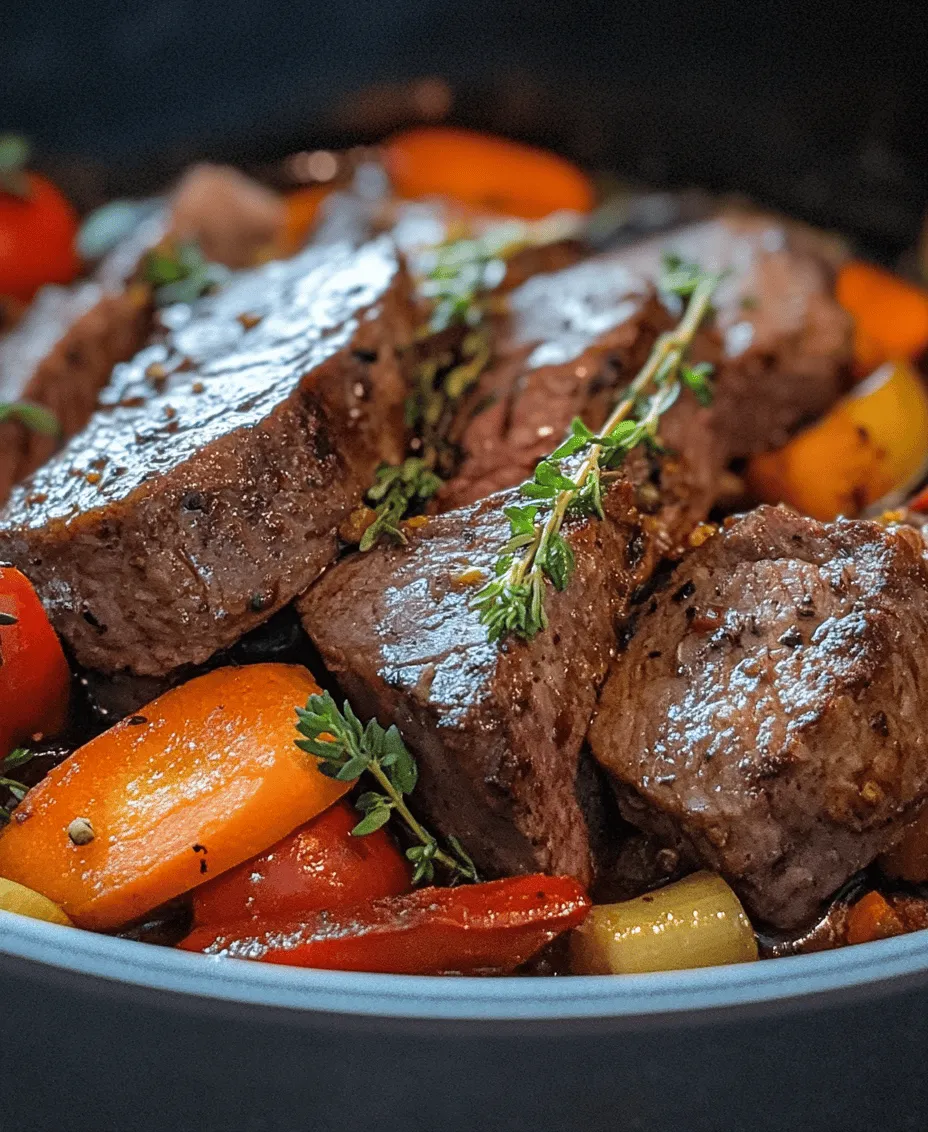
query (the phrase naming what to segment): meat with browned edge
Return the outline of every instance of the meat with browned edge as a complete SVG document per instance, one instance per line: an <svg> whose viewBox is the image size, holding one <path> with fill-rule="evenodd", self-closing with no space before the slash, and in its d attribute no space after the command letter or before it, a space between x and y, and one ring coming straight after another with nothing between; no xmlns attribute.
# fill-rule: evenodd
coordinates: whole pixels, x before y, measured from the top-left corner
<svg viewBox="0 0 928 1132"><path fill-rule="evenodd" d="M616 779L624 816L686 856L725 875L754 915L778 927L793 928L811 919L832 891L894 842L928 796L928 742L920 718L928 680L928 571L919 534L907 528L843 520L826 526L782 508L763 507L732 523L680 563L668 588L652 602L633 639L611 669L589 737L594 754Z"/></svg>
<svg viewBox="0 0 928 1132"><path fill-rule="evenodd" d="M195 321L184 326L204 360L168 365L134 363L119 375L123 402L102 412L57 457L16 490L0 519L0 556L27 571L55 625L82 664L99 670L158 675L185 663L204 661L300 594L337 554L339 522L358 504L380 460L396 461L402 453L404 382L397 351L411 340L410 290L404 269L390 240L382 238L359 250L333 248L290 261L278 302L257 324L236 317L234 329L211 316L204 340L197 339ZM210 354L210 334L220 345Z"/></svg>
<svg viewBox="0 0 928 1132"><path fill-rule="evenodd" d="M716 367L716 399L712 424L728 460L780 445L794 429L832 404L846 380L851 354L851 321L833 297L831 267L780 222L763 216L733 214L686 228L675 234L606 254L559 272L534 277L509 296L508 314L493 361L472 400L490 406L474 416L460 440L465 456L459 475L444 488L440 499L445 509L463 505L528 478L536 462L562 438L575 414L595 429L604 420L616 389L641 362L657 332L667 328L678 311L676 300L665 300L672 310L662 307L654 292L665 253L677 254L711 271L727 272L715 295L716 323L701 332L692 352L694 359L711 361Z"/></svg>
<svg viewBox="0 0 928 1132"><path fill-rule="evenodd" d="M98 393L109 380L113 366L132 357L142 347L151 327L151 306L147 290L135 288L111 293L89 281L69 288L51 286L43 288L19 325L0 340L0 402L32 401L53 412L60 427L60 436L48 436L16 420L0 421L0 505L5 501L13 485L49 459L61 444L85 426L96 406Z"/></svg>
<svg viewBox="0 0 928 1132"><path fill-rule="evenodd" d="M724 466L747 445L718 424L718 414L732 415L740 402L776 406L782 394L764 375L753 390L721 360L718 338L710 331L701 342L702 353L721 363L716 406L704 410L686 393L664 419L660 432L673 454L658 461L637 453L627 468L638 513L627 512L618 530L602 525L613 559L581 586L574 582L558 596L559 625L529 642L490 645L466 598L441 577L472 562L486 571L501 540L503 496L450 512L411 536L410 548L381 550L337 565L301 602L305 628L358 707L406 729L424 775L418 801L438 830L459 835L486 872L561 870L589 880L592 859L575 790L582 740L580 721L589 710L609 652L600 634L628 617L632 592L649 578L661 554L676 553L695 524L710 511ZM610 256L553 275L538 277L512 296L526 342L512 355L504 382L512 394L472 422L470 459L447 493L479 499L499 483L523 480L541 454L551 449L575 412L597 424L671 316L661 308L652 285ZM813 395L821 407L835 394L845 360L846 317L837 311L838 346ZM436 664L450 678L423 691L416 681ZM777 378L790 388L811 384L807 376L782 374ZM472 444L485 427L491 447L483 451ZM828 306L824 270L817 300ZM801 292L788 317L808 307ZM612 593L595 595L593 582L614 588ZM595 643L595 664L582 645L588 639ZM776 443L781 425L775 419L768 443ZM758 308L755 319L775 318Z"/></svg>
<svg viewBox="0 0 928 1132"><path fill-rule="evenodd" d="M488 643L485 628L469 605L480 579L487 577L509 527L501 508L516 500L515 493L494 496L470 508L437 517L409 534L409 547L388 547L350 558L323 576L299 604L305 627L361 716L397 723L419 760L420 776L414 802L438 830L457 835L487 875L537 871L572 874L588 884L592 868L587 821L577 797L578 756L597 692L614 646L614 622L624 610L645 545L629 484L622 482L607 497L607 521L571 523L567 533L578 565L568 590L548 595L549 630L529 642Z"/></svg>

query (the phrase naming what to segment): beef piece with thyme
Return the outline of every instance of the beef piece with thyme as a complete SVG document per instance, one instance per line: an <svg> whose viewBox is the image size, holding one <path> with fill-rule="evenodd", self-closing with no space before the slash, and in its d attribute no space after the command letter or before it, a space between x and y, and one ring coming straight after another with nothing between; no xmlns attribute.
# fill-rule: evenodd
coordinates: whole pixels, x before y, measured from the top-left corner
<svg viewBox="0 0 928 1132"><path fill-rule="evenodd" d="M465 456L457 476L445 485L439 497L442 510L463 506L530 478L536 464L562 440L576 415L594 430L604 422L617 396L644 363L659 333L674 324L652 284L611 257L598 257L562 271L536 276L509 294L504 322L497 332L494 357L462 411L475 411L459 440Z"/></svg>
<svg viewBox="0 0 928 1132"><path fill-rule="evenodd" d="M59 434L38 431L20 420L0 421L0 504L5 500L14 485L50 458L61 444L84 427L96 407L98 394L109 380L113 366L132 357L142 347L151 327L151 307L146 290L137 288L109 293L95 283L88 282L69 287L48 286L40 292L21 323L0 340L0 402L30 401L51 411L59 425Z"/></svg>
<svg viewBox="0 0 928 1132"><path fill-rule="evenodd" d="M859 520L824 525L782 508L763 507L731 523L680 563L669 584L647 609L630 644L612 666L589 737L595 757L614 777L623 814L687 858L726 876L753 915L780 928L793 928L813 919L825 899L860 868L891 846L928 797L928 743L918 719L928 677L928 571L919 534L905 527L887 528Z"/></svg>
<svg viewBox="0 0 928 1132"><path fill-rule="evenodd" d="M459 474L440 494L444 508L460 506L529 478L534 465L564 436L572 417L579 416L594 430L603 422L617 393L628 383L658 334L676 319L676 300L656 296L666 254L676 255L709 271L725 272L714 299L716 319L701 330L693 350L693 359L714 364L716 397L711 417L717 469L752 452L778 447L797 426L826 409L841 391L850 359L850 319L833 298L830 266L778 222L761 216L731 215L683 229L679 233L603 255L556 273L535 276L509 296L507 318L499 333L494 358L469 401L478 409L459 440L465 455Z"/></svg>
<svg viewBox="0 0 928 1132"><path fill-rule="evenodd" d="M458 836L484 875L504 875L537 871L571 874L588 884L593 870L587 821L577 795L589 789L579 770L580 750L594 699L614 645L614 622L624 609L643 550L631 485L620 481L606 497L607 521L573 520L564 531L576 558L576 571L565 593L548 592L549 629L529 641L488 642L486 628L470 605L476 589L488 575L509 527L502 508L518 500L515 493L500 494L467 509L432 518L408 532L408 546L380 546L367 555L355 555L328 571L299 603L305 628L361 717L397 724L418 762L421 779L411 800L437 833Z"/></svg>
<svg viewBox="0 0 928 1132"><path fill-rule="evenodd" d="M834 273L825 238L819 244L806 230L761 213L733 211L670 235L624 249L618 256L630 269L656 279L668 254L699 265L702 270L724 273L714 296L715 320L705 330L703 347L716 365L714 419L718 435L724 439L730 460L781 446L798 427L822 413L840 394L848 381L852 356L852 320L834 298Z"/></svg>
<svg viewBox="0 0 928 1132"><path fill-rule="evenodd" d="M359 249L328 249L324 257L292 260L274 306L256 324L193 314L185 333L219 342L214 351L198 347L198 360L174 366L153 362L147 353L119 374L120 403L96 414L57 458L16 489L0 519L0 558L18 564L33 581L55 626L84 666L107 672L127 669L141 675L162 675L183 664L201 662L301 594L338 551L337 527L360 501L380 461L395 462L402 453L405 383L397 353L411 340L412 319L408 278L391 242L385 238Z"/></svg>

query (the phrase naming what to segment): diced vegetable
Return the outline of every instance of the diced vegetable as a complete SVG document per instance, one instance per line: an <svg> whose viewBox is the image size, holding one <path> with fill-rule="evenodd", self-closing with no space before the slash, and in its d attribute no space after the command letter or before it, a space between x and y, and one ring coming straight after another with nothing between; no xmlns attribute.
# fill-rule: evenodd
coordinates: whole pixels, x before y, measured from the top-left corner
<svg viewBox="0 0 928 1132"><path fill-rule="evenodd" d="M36 919L72 927L72 922L59 906L39 893L13 881L0 877L0 910L14 913Z"/></svg>
<svg viewBox="0 0 928 1132"><path fill-rule="evenodd" d="M786 502L804 514L827 521L841 514L852 518L891 492L901 490L921 472L928 458L928 398L921 378L906 362L883 366L831 410L821 421L799 434L779 451L754 457L748 468L748 484L756 496L765 502Z"/></svg>
<svg viewBox="0 0 928 1132"><path fill-rule="evenodd" d="M576 974L627 974L703 967L754 961L758 956L757 945L751 925L733 891L718 875L700 872L652 893L621 903L594 907L584 923L571 937L571 969Z"/></svg>
<svg viewBox="0 0 928 1132"><path fill-rule="evenodd" d="M257 854L335 802L351 785L324 777L313 760L295 747L295 708L319 689L303 667L265 664L216 670L172 690L75 752L29 793L0 837L0 873L47 895L82 927L102 929L117 927Z"/></svg>
<svg viewBox="0 0 928 1132"><path fill-rule="evenodd" d="M70 205L55 186L43 177L24 171L29 149L21 139L8 135L0 138L0 294L28 303L40 287L48 283L68 284L77 276L80 266L75 244L78 227L77 217Z"/></svg>
<svg viewBox="0 0 928 1132"><path fill-rule="evenodd" d="M315 911L345 907L410 891L411 866L384 828L358 838L351 833L363 816L347 802L340 802L263 853L196 889L193 899L195 925L226 925L247 921L257 924L284 919L297 919Z"/></svg>
<svg viewBox="0 0 928 1132"><path fill-rule="evenodd" d="M923 810L916 820L907 828L897 845L879 858L879 864L883 872L888 876L916 884L928 884L928 810Z"/></svg>
<svg viewBox="0 0 928 1132"><path fill-rule="evenodd" d="M846 940L848 944L858 944L903 934L906 929L902 920L883 896L874 891L868 893L849 909L846 930Z"/></svg>
<svg viewBox="0 0 928 1132"><path fill-rule="evenodd" d="M595 204L593 188L588 178L568 161L551 153L502 138L449 127L421 127L395 135L383 146L383 160L398 196L412 199L433 196L446 196L487 211L528 219L538 219L560 209L588 213Z"/></svg>
<svg viewBox="0 0 928 1132"><path fill-rule="evenodd" d="M407 974L478 973L510 973L564 931L579 925L588 913L589 899L573 878L538 876L512 878L457 888L428 888L339 910L318 913L300 921L280 920L256 932L252 926L197 929L179 946L185 949L281 964L331 969Z"/></svg>
<svg viewBox="0 0 928 1132"><path fill-rule="evenodd" d="M70 674L60 643L30 583L20 571L11 567L0 567L0 758L5 757L16 746L27 742L35 735L53 735L64 727L67 717L70 686Z"/></svg>
<svg viewBox="0 0 928 1132"><path fill-rule="evenodd" d="M280 240L279 254L286 256L295 254L307 241L315 223L322 202L332 191L329 185L314 185L295 190L287 195L284 202L286 211L284 228Z"/></svg>
<svg viewBox="0 0 928 1132"><path fill-rule="evenodd" d="M855 359L861 373L866 374L886 362L898 359L914 359L928 344L928 293L895 275L862 261L851 261L840 269L836 283L837 299L855 319Z"/></svg>

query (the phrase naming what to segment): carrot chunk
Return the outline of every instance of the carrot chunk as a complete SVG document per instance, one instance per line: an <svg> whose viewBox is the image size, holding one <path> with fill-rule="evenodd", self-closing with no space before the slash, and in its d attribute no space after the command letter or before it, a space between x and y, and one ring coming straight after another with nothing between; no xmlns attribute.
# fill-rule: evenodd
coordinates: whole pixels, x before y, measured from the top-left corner
<svg viewBox="0 0 928 1132"><path fill-rule="evenodd" d="M305 668L265 664L216 670L172 690L73 753L26 796L0 838L0 875L38 891L62 907L76 925L96 929L114 928L256 855L335 802L351 785L325 777L314 760L295 747L295 709L320 690Z"/></svg>
<svg viewBox="0 0 928 1132"><path fill-rule="evenodd" d="M396 135L383 145L383 159L397 195L413 199L432 196L445 196L484 210L526 219L538 219L561 209L587 213L595 204L593 186L581 170L557 155L503 138L450 127L420 127Z"/></svg>
<svg viewBox="0 0 928 1132"><path fill-rule="evenodd" d="M836 297L855 320L855 358L861 373L868 373L884 362L897 359L914 359L928 344L928 292L923 290L888 272L862 261L851 261L840 269L836 283Z"/></svg>
<svg viewBox="0 0 928 1132"><path fill-rule="evenodd" d="M875 891L871 891L854 904L848 914L846 936L848 944L858 944L891 937L905 932L905 927L901 919L884 897Z"/></svg>

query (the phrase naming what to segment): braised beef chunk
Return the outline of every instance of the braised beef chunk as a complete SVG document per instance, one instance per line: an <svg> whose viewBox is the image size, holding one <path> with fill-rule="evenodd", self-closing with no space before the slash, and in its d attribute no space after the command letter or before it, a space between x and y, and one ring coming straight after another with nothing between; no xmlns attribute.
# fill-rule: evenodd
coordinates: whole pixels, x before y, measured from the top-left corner
<svg viewBox="0 0 928 1132"><path fill-rule="evenodd" d="M631 269L654 279L667 253L699 264L704 270L725 272L714 297L715 325L708 333L717 351L715 418L719 434L725 437L731 459L782 445L793 431L828 407L845 387L851 359L852 321L833 296L833 268L805 232L761 213L732 213L684 229L670 236L624 249L618 256Z"/></svg>
<svg viewBox="0 0 928 1132"><path fill-rule="evenodd" d="M61 442L82 429L95 409L99 391L107 383L115 363L128 360L142 347L151 325L151 309L146 296L136 291L108 293L95 283L82 283L70 288L48 286L41 291L21 323L0 341L0 402L31 401L52 411L60 425L60 436L50 436L12 419L0 423L0 503L6 500L13 485L49 459Z"/></svg>
<svg viewBox="0 0 928 1132"><path fill-rule="evenodd" d="M567 591L548 594L549 629L528 642L488 643L486 630L469 604L509 533L503 507L517 500L514 493L494 496L474 506L432 519L409 535L409 547L386 547L348 559L325 574L300 603L304 626L360 715L397 723L417 758L421 774L413 801L438 831L458 836L486 876L542 871L571 874L589 883L592 867L587 821L578 799L578 763L583 736L614 644L614 622L627 604L638 556L630 550L641 536L628 483L618 483L607 496L608 520L575 522L566 530L578 564Z"/></svg>
<svg viewBox="0 0 928 1132"><path fill-rule="evenodd" d="M693 358L715 364L716 401L712 417L720 465L758 450L778 447L797 426L826 409L842 389L850 357L850 319L833 298L830 267L777 222L763 217L734 215L688 227L679 233L599 256L559 272L536 276L510 294L508 320L497 344L495 360L482 378L474 403L480 408L463 433L462 446L466 454L460 473L441 493L444 508L463 505L528 478L537 460L563 437L573 416L579 416L592 428L602 423L616 394L642 364L658 333L676 321L675 299L659 303L655 289L667 252L726 274L716 294L716 325L703 329L694 345Z"/></svg>
<svg viewBox="0 0 928 1132"><path fill-rule="evenodd" d="M185 663L199 663L266 619L304 589L337 554L337 526L361 499L380 460L395 461L402 453L404 384L397 353L411 338L409 290L404 270L390 240L379 240L359 250L329 248L324 260L292 260L290 280L273 311L254 325L238 325L234 346L165 373L150 361L129 368L121 377L122 389L136 391L114 407L98 413L58 457L17 489L0 519L0 558L20 565L31 577L54 623L81 663L96 670L161 675ZM222 337L229 330L212 318L209 331Z"/></svg>
<svg viewBox="0 0 928 1132"><path fill-rule="evenodd" d="M777 927L792 928L813 918L824 899L895 840L928 795L928 745L920 721L923 690L928 680L928 569L918 533L857 520L822 525L783 508L763 507L734 522L684 559L611 669L589 737L594 754L616 779L622 811L629 820L690 858L725 875L753 914Z"/></svg>
<svg viewBox="0 0 928 1132"><path fill-rule="evenodd" d="M604 422L620 390L627 385L646 359L659 332L671 327L671 317L662 305L652 284L611 257L599 257L559 272L534 277L509 295L507 321L496 347L494 362L483 376L474 398L481 405L461 437L465 456L459 473L439 494L443 510L463 506L530 478L536 463L560 442L576 415L594 429Z"/></svg>

